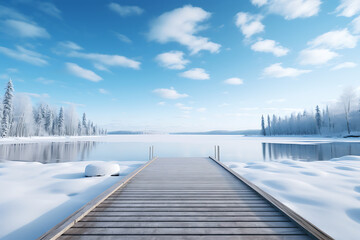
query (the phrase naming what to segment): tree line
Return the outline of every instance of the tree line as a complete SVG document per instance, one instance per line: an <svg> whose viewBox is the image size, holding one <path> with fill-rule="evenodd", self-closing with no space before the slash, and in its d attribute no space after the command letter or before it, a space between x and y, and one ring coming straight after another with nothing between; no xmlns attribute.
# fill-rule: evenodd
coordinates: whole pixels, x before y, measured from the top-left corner
<svg viewBox="0 0 360 240"><path fill-rule="evenodd" d="M360 98L357 97L355 92L352 88L347 88L336 102L330 106L328 105L322 109L317 105L314 109L314 111L306 111L297 113L293 113L289 116L282 117L274 115L268 115L266 116L262 115L261 120L261 134L265 136L278 135L326 135L330 136L335 135L343 135L360 134Z"/></svg>
<svg viewBox="0 0 360 240"><path fill-rule="evenodd" d="M81 121L79 120L74 106L70 106L66 109L62 107L58 110L54 107L52 107L45 103L40 104L37 106L33 106L29 96L25 94L20 94L14 95L14 88L11 79L7 83L6 89L0 109L0 132L2 137L18 137L41 136L72 136L95 135L102 135L107 133L107 131L99 127L91 121L86 119L86 115L84 112Z"/></svg>

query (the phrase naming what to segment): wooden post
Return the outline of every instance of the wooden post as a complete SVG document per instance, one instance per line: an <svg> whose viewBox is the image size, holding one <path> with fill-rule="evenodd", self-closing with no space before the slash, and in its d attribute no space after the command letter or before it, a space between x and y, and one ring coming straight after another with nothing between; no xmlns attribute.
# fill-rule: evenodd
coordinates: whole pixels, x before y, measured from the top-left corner
<svg viewBox="0 0 360 240"><path fill-rule="evenodd" d="M154 146L152 146L152 160L154 157Z"/></svg>
<svg viewBox="0 0 360 240"><path fill-rule="evenodd" d="M153 159L151 157L151 145L149 148L149 160Z"/></svg>
<svg viewBox="0 0 360 240"><path fill-rule="evenodd" d="M214 158L217 159L217 147L218 146L214 145Z"/></svg>
<svg viewBox="0 0 360 240"><path fill-rule="evenodd" d="M217 151L218 157L217 155L217 160L220 161L220 146L217 146Z"/></svg>

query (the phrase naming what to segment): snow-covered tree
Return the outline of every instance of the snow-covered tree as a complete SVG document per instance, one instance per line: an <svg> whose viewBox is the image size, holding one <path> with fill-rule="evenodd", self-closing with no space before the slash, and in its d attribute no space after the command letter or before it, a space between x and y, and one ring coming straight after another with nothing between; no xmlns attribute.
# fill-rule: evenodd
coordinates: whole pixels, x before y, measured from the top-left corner
<svg viewBox="0 0 360 240"><path fill-rule="evenodd" d="M261 118L261 132L263 136L266 136L265 123L263 115Z"/></svg>
<svg viewBox="0 0 360 240"><path fill-rule="evenodd" d="M13 94L14 90L13 85L11 79L10 79L7 85L6 90L3 101L3 111L1 124L2 126L2 137L4 137L8 136L9 132L10 131L13 119L12 120L13 101Z"/></svg>
<svg viewBox="0 0 360 240"><path fill-rule="evenodd" d="M64 115L64 111L63 107L61 107L59 112L58 121L58 132L60 136L64 135L65 133L65 128Z"/></svg>
<svg viewBox="0 0 360 240"><path fill-rule="evenodd" d="M268 135L272 135L271 126L272 128L271 124L270 117L271 116L267 115L267 123Z"/></svg>
<svg viewBox="0 0 360 240"><path fill-rule="evenodd" d="M86 114L84 113L83 112L82 121L82 135L88 135L88 133L87 128L88 130L87 123Z"/></svg>
<svg viewBox="0 0 360 240"><path fill-rule="evenodd" d="M77 134L77 129L78 119L74 105L69 105L71 106L67 107L64 113L64 120L66 132L66 136L67 135L73 136Z"/></svg>
<svg viewBox="0 0 360 240"><path fill-rule="evenodd" d="M49 135L53 135L54 134L53 132L54 116L53 112L49 109L48 110L46 114L45 125L45 129Z"/></svg>
<svg viewBox="0 0 360 240"><path fill-rule="evenodd" d="M347 88L343 93L341 97L341 102L343 106L344 113L346 122L347 132L349 134L351 133L350 120L350 116L349 116L353 102L354 102L355 96L354 90L351 88Z"/></svg>
<svg viewBox="0 0 360 240"><path fill-rule="evenodd" d="M30 136L34 134L34 122L32 104L30 99L28 95L22 94L18 94L14 96L14 107L13 116L14 114L13 126L11 135L13 136L22 137L26 137Z"/></svg>
<svg viewBox="0 0 360 240"><path fill-rule="evenodd" d="M322 123L321 125L322 122L320 113L320 109L318 105L317 105L315 109L316 113L315 112L316 125L319 133L321 134L321 127Z"/></svg>

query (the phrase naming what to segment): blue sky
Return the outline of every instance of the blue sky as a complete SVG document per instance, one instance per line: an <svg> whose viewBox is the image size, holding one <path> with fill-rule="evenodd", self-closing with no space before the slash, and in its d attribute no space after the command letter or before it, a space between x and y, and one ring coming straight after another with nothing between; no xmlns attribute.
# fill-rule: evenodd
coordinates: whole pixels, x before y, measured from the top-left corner
<svg viewBox="0 0 360 240"><path fill-rule="evenodd" d="M288 115L295 111L312 110L316 104L323 106L334 101L346 86L360 87L358 35L360 31L360 0L333 0L329 1L313 0L227 0L220 3L216 0L178 1L155 0L151 1L110 1L60 0L56 1L12 0L0 3L0 84L4 86L9 77L13 79L16 92L29 94L34 104L45 101L57 107L75 104L79 114L85 111L90 119L111 130L200 131L218 129L234 130L259 128L261 114L271 114Z"/></svg>

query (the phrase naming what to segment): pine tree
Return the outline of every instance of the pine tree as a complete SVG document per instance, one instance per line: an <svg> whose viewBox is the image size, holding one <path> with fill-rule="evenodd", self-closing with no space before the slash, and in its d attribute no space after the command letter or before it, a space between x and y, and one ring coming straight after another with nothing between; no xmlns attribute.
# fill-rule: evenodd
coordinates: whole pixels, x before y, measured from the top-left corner
<svg viewBox="0 0 360 240"><path fill-rule="evenodd" d="M262 114L261 121L261 132L263 136L266 136L265 125L264 118Z"/></svg>
<svg viewBox="0 0 360 240"><path fill-rule="evenodd" d="M271 135L272 135L272 132L270 120L270 116L268 114L267 118L267 122L268 126L267 124L268 130L268 134Z"/></svg>
<svg viewBox="0 0 360 240"><path fill-rule="evenodd" d="M54 117L52 112L49 108L46 114L45 125L45 129L48 133L49 135L53 135L52 129L53 129L52 123L53 125L53 119Z"/></svg>
<svg viewBox="0 0 360 240"><path fill-rule="evenodd" d="M80 120L78 123L78 127L77 132L78 136L81 136L82 134L82 128Z"/></svg>
<svg viewBox="0 0 360 240"><path fill-rule="evenodd" d="M319 134L321 134L321 116L319 107L317 104L315 111L316 109L316 113L315 116L317 129Z"/></svg>
<svg viewBox="0 0 360 240"><path fill-rule="evenodd" d="M8 83L3 101L3 114L1 124L2 122L2 137L5 137L9 135L9 130L10 132L12 121L12 111L13 105L12 107L13 94L14 90L13 85L11 79L10 79Z"/></svg>
<svg viewBox="0 0 360 240"><path fill-rule="evenodd" d="M86 115L87 114L83 113L82 121L83 135L88 135L88 131L87 122Z"/></svg>
<svg viewBox="0 0 360 240"><path fill-rule="evenodd" d="M58 128L59 134L60 136L64 135L65 131L64 116L64 112L63 107L61 107L59 112L58 123Z"/></svg>

